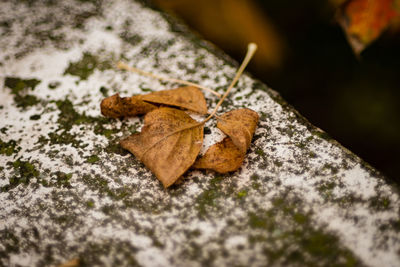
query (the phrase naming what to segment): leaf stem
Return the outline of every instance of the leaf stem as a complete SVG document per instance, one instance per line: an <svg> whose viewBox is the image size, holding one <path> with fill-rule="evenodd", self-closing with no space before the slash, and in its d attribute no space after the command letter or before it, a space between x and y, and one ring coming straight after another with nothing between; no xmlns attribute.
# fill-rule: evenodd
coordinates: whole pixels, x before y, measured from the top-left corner
<svg viewBox="0 0 400 267"><path fill-rule="evenodd" d="M220 99L213 111L202 123L204 123L211 119L216 113L218 109L219 108L238 80L246 67L253 56L257 49L257 45L254 43L249 43L246 55L241 65L237 71L235 76L228 88L224 94Z"/></svg>
<svg viewBox="0 0 400 267"><path fill-rule="evenodd" d="M138 73L144 76L149 76L147 77L155 78L160 80L164 80L168 81L187 85L196 87L202 89L211 93L221 98L221 94L220 94L215 91L211 89L198 84L187 81L182 80L168 77L159 75L144 71L140 69L133 67L130 66L123 62L119 61L117 64L117 68L127 70L131 72Z"/></svg>

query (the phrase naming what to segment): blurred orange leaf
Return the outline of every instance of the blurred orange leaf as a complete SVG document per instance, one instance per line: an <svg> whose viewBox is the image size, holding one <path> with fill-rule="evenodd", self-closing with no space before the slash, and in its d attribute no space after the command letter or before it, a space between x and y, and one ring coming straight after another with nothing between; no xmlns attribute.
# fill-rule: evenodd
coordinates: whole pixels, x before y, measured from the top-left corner
<svg viewBox="0 0 400 267"><path fill-rule="evenodd" d="M400 0L350 0L343 4L339 17L339 21L346 33L349 41L357 55L367 46L381 35L383 31L387 29L400 15Z"/></svg>
<svg viewBox="0 0 400 267"><path fill-rule="evenodd" d="M210 40L227 52L238 55L249 42L253 42L257 43L259 48L257 57L253 61L252 65L260 69L267 68L278 68L283 62L285 46L285 41L277 30L274 24L262 10L255 0L204 0L200 1L196 0L153 0L158 6L179 16L187 23L201 33L205 38Z"/></svg>

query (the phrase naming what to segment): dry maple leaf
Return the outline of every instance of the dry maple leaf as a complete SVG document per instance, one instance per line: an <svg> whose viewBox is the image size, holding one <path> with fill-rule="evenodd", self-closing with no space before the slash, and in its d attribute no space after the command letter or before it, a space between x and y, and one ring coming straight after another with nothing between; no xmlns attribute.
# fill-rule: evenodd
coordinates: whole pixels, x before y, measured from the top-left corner
<svg viewBox="0 0 400 267"><path fill-rule="evenodd" d="M249 147L258 122L259 117L256 111L245 108L233 110L223 114L223 115L218 117L217 127L223 131L227 135L231 138L233 142L240 151L244 154Z"/></svg>
<svg viewBox="0 0 400 267"><path fill-rule="evenodd" d="M238 148L233 142L231 138L225 137L222 141L211 146L203 156L194 163L193 168L200 169L210 169L220 173L224 173L231 172L237 170L241 166L244 159L245 154L241 152Z"/></svg>
<svg viewBox="0 0 400 267"><path fill-rule="evenodd" d="M141 132L130 136L120 141L121 146L131 152L149 168L163 184L166 188L174 183L194 162L201 148L203 140L203 124L194 120L183 111L176 109L164 107L160 108L148 113L144 119L144 125Z"/></svg>
<svg viewBox="0 0 400 267"><path fill-rule="evenodd" d="M101 103L101 112L104 116L113 118L130 117L145 114L157 108L156 104L180 107L192 111L202 114L207 114L207 109L206 102L203 93L198 88L191 86L187 86L168 90L164 90L144 95L137 95L130 97L121 98L118 94L105 98Z"/></svg>

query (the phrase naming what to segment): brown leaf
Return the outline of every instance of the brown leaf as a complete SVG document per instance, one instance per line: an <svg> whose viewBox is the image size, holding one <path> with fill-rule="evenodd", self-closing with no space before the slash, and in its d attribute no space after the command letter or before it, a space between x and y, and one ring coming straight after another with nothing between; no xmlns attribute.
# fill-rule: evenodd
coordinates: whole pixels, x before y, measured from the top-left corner
<svg viewBox="0 0 400 267"><path fill-rule="evenodd" d="M211 146L204 155L204 156L197 160L193 166L193 168L200 169L210 169L220 173L225 173L237 170L241 165L244 159L245 154L240 151L233 142L231 138L227 137L222 140L222 141Z"/></svg>
<svg viewBox="0 0 400 267"><path fill-rule="evenodd" d="M148 113L144 119L144 125L141 132L130 136L120 142L121 146L131 152L149 168L163 184L166 188L174 183L194 162L201 148L203 140L203 125L194 120L183 111L176 109L164 107L160 108Z"/></svg>
<svg viewBox="0 0 400 267"><path fill-rule="evenodd" d="M257 113L250 109L244 108L242 109L232 110L232 111L225 113L221 116L218 119L217 127L223 131L227 135L231 138L233 142L240 151L245 154L250 145L251 141L257 125L259 117Z"/></svg>
<svg viewBox="0 0 400 267"><path fill-rule="evenodd" d="M151 93L146 95L142 95L141 98L142 100L153 103L179 107L196 112L202 114L207 114L208 110L204 96L201 90L193 86L188 86L184 87L181 87L169 90L165 90Z"/></svg>
<svg viewBox="0 0 400 267"><path fill-rule="evenodd" d="M80 266L80 262L79 259L76 258L62 264L58 265L58 267L76 267Z"/></svg>
<svg viewBox="0 0 400 267"><path fill-rule="evenodd" d="M145 114L157 108L155 104L159 104L179 107L203 114L207 114L207 108L205 99L203 93L198 88L191 86L187 86L168 90L159 91L144 95L139 95L121 98L118 94L105 98L101 103L101 112L104 116L114 118L130 117Z"/></svg>
<svg viewBox="0 0 400 267"><path fill-rule="evenodd" d="M215 144L208 149L204 156L197 160L193 166L194 168L201 169L211 169L220 173L225 173L237 170L241 165L244 159L246 152L249 147L258 122L259 115L251 109L244 108L242 109L234 110L226 113L219 117L218 120L217 127L229 136L225 138L220 143Z"/></svg>
<svg viewBox="0 0 400 267"><path fill-rule="evenodd" d="M131 117L139 115L145 114L157 108L157 106L151 104L146 102L142 101L139 96L125 97L121 98L118 93L102 100L101 105L101 112L104 116L112 118L116 118Z"/></svg>

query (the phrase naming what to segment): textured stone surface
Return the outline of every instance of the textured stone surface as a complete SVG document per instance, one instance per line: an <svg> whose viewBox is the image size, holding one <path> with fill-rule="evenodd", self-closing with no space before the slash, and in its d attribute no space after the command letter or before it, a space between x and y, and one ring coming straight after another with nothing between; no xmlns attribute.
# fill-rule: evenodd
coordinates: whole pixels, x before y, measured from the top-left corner
<svg viewBox="0 0 400 267"><path fill-rule="evenodd" d="M142 117L122 121L102 118L98 107L102 98L118 92L124 96L180 86L117 70L114 66L118 59L145 70L199 83L222 93L234 75L236 64L206 43L191 35L183 26L171 21L162 14L133 1L96 1L1 1L0 6L0 204L0 266L37 266L56 265L78 257L83 265L132 266L240 266L293 265L306 266L345 265L400 266L400 205L398 189L391 185L372 168L318 129L311 125L269 88L247 75L243 76L219 112L246 106L256 110L261 118L243 167L236 172L221 176L212 172L189 171L178 184L167 190L139 161L118 146L119 139L141 129ZM206 126L204 151L213 143L224 137L211 120ZM205 93L210 111L217 101L215 96Z"/></svg>

